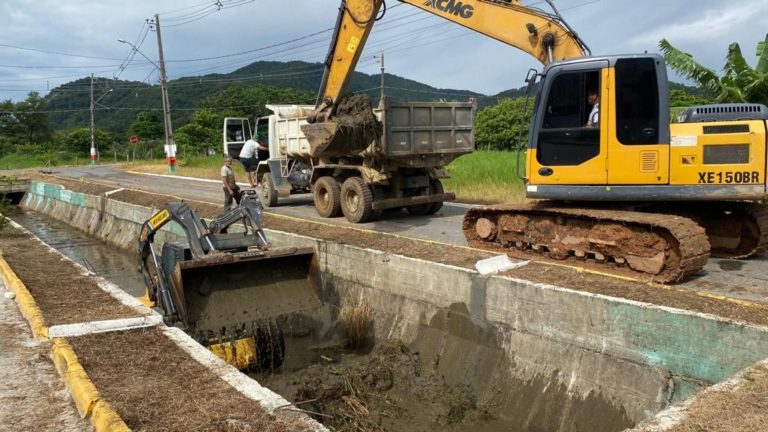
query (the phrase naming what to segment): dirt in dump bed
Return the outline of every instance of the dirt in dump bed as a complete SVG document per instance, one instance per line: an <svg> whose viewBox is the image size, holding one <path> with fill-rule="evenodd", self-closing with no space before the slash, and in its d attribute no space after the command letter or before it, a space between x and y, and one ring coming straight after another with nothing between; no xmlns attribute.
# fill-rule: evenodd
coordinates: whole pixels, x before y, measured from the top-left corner
<svg viewBox="0 0 768 432"><path fill-rule="evenodd" d="M300 430L303 422L288 413L271 416L255 401L247 398L212 372L198 363L176 345L157 328L127 332L112 332L68 339L80 361L102 397L107 400L130 428L135 431L169 432L175 431L224 432L276 432Z"/></svg>
<svg viewBox="0 0 768 432"><path fill-rule="evenodd" d="M712 314L723 318L761 325L768 325L768 305L745 306L727 301L699 296L692 290L671 286L665 287L582 272L572 268L561 267L559 261L538 257L543 262L530 264L524 267L503 273L508 276L541 283L547 283L561 287L617 297L698 312ZM465 268L472 269L477 261L498 254L464 247L437 243L376 232L315 222L308 220L298 221L267 213L264 217L264 228L297 234L313 238L332 241ZM115 199L138 205L158 207L168 201L173 201L177 198L130 190L126 190L110 196ZM203 217L214 217L221 212L221 205L192 202L191 206ZM530 259L529 255L512 250L509 254L515 258ZM611 271L610 265L600 267L605 274ZM53 179L58 183L66 186L68 182Z"/></svg>
<svg viewBox="0 0 768 432"><path fill-rule="evenodd" d="M48 326L102 320L138 317L139 313L121 303L111 295L99 288L95 277L82 275L83 270L42 244L32 236L7 225L0 236L0 248L5 259L33 296L43 315L44 321Z"/></svg>
<svg viewBox="0 0 768 432"><path fill-rule="evenodd" d="M371 98L366 94L349 94L342 97L336 109L336 113L333 119L339 125L348 127L353 135L352 142L363 143L369 143L381 136L383 130L383 126L376 117L373 111Z"/></svg>
<svg viewBox="0 0 768 432"><path fill-rule="evenodd" d="M508 430L487 412L478 407L470 389L463 386L449 385L441 375L422 367L419 355L409 350L402 341L388 340L376 345L371 353L364 355L346 351L325 352L321 363L313 364L301 370L276 374L260 374L257 379L264 385L280 393L303 409L315 413L315 418L332 430L343 432L402 431L455 431Z"/></svg>
<svg viewBox="0 0 768 432"><path fill-rule="evenodd" d="M744 384L739 388L735 390L712 391L701 396L691 405L685 417L681 423L667 430L669 432L756 432L768 430L768 375L768 369L760 365L746 374Z"/></svg>

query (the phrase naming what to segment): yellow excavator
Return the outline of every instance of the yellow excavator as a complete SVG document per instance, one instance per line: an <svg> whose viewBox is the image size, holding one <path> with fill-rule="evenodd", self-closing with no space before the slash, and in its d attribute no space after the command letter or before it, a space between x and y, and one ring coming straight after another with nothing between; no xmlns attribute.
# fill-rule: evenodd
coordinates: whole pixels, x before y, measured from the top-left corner
<svg viewBox="0 0 768 432"><path fill-rule="evenodd" d="M531 254L558 260L576 260L586 267L611 268L614 272L666 283L680 281L701 269L711 255L742 259L763 253L768 246L768 213L766 187L766 126L768 107L757 104L724 104L693 107L680 117L680 123L670 124L668 79L664 59L656 54L594 56L548 0L552 14L526 7L517 0L399 0L527 52L546 66L541 73L531 69L526 79L535 99L528 141L524 177L527 197L538 201L532 204L491 206L471 209L464 218L463 229L470 246L517 255ZM333 123L334 111L361 54L374 24L387 9L383 0L343 0L341 5L314 116L305 128L308 139L327 142L341 136L352 136Z"/></svg>
<svg viewBox="0 0 768 432"><path fill-rule="evenodd" d="M166 324L181 328L219 357L240 369L272 369L281 366L285 350L284 338L275 321L281 316L314 309L320 306L320 275L313 248L271 248L261 227L263 210L256 192L252 190L245 190L237 207L223 211L218 217L207 222L184 202L171 202L144 223L139 237L139 265L147 290L142 300L147 306L158 308ZM162 228L173 221L184 233L187 242L164 241L159 251L154 242Z"/></svg>

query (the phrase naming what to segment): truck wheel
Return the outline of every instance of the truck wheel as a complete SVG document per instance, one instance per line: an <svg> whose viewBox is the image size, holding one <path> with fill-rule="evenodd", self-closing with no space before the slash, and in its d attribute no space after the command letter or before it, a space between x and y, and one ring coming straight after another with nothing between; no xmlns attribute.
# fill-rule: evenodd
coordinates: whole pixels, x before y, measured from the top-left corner
<svg viewBox="0 0 768 432"><path fill-rule="evenodd" d="M264 207L276 207L278 200L278 195L277 191L274 186L272 178L270 173L265 173L262 179L260 190L260 198L261 202Z"/></svg>
<svg viewBox="0 0 768 432"><path fill-rule="evenodd" d="M340 216L341 210L341 187L334 177L327 176L323 176L316 181L313 187L314 204L318 213L323 217L328 218Z"/></svg>
<svg viewBox="0 0 768 432"><path fill-rule="evenodd" d="M444 194L444 189L442 183L439 179L434 178L430 180L430 185L431 193L436 194ZM438 212L443 206L443 202L436 202L432 203L432 207L428 214L432 215Z"/></svg>
<svg viewBox="0 0 768 432"><path fill-rule="evenodd" d="M368 221L377 213L372 208L373 198L373 194L371 190L360 177L351 177L344 182L341 188L341 207L344 215L350 222L357 223L362 223Z"/></svg>
<svg viewBox="0 0 768 432"><path fill-rule="evenodd" d="M406 211L410 214L416 216L421 216L431 214L432 206L433 208L433 203L428 203L424 204L411 205L406 207Z"/></svg>
<svg viewBox="0 0 768 432"><path fill-rule="evenodd" d="M416 216L430 215L434 214L442 208L443 204L441 201L436 203L430 203L407 206L406 209L409 214ZM430 179L430 185L429 192L430 194L443 193L443 186L439 179Z"/></svg>

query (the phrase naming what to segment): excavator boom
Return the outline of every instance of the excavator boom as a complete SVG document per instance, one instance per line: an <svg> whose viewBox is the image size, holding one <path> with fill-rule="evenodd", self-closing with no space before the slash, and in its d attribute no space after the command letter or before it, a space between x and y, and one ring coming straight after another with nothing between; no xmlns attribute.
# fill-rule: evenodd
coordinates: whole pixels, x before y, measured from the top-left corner
<svg viewBox="0 0 768 432"><path fill-rule="evenodd" d="M517 0L399 0L402 2L426 11L526 52L546 65L554 61L583 56L590 51L575 32L571 30L549 0L555 13L551 14L524 6ZM325 62L326 69L318 95L317 105L320 111L334 107L345 90L376 20L383 12L384 0L342 0L328 55ZM325 121L331 113L327 113L316 121Z"/></svg>

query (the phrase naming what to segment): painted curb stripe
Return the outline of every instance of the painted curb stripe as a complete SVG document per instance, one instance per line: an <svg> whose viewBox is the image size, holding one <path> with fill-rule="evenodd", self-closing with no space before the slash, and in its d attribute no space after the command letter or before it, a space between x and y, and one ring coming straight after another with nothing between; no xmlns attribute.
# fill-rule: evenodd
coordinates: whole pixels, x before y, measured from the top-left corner
<svg viewBox="0 0 768 432"><path fill-rule="evenodd" d="M28 321L35 339L40 340L48 340L48 328L45 323L42 313L31 294L23 283L11 268L0 252L0 269L5 285L13 291L16 297L15 300L19 307L23 315Z"/></svg>
<svg viewBox="0 0 768 432"><path fill-rule="evenodd" d="M131 430L106 401L102 400L95 386L80 363L72 347L63 339L53 339L51 357L57 370L66 383L74 400L78 411L82 418L88 418L97 432L123 432Z"/></svg>
<svg viewBox="0 0 768 432"><path fill-rule="evenodd" d="M137 329L157 326L162 323L162 318L158 316L96 321L81 323L58 325L52 326L48 328L48 337L53 338L72 337L98 333L133 330Z"/></svg>

